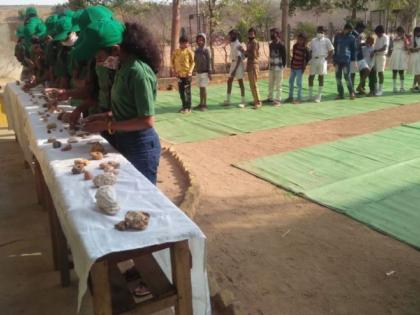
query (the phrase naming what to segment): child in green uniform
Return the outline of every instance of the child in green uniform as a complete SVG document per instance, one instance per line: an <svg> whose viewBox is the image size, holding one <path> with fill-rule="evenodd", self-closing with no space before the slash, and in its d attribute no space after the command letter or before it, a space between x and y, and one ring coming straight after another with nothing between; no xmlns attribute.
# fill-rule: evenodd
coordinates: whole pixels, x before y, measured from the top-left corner
<svg viewBox="0 0 420 315"><path fill-rule="evenodd" d="M125 23L125 32L118 21L98 21L87 28L83 41L75 50L74 55L87 54L96 56L97 61L101 62L106 53L107 57L104 62L113 59L112 63L119 59L120 65L116 72L113 86L111 92L111 112L89 116L85 121L84 130L91 132L102 132L107 130L114 135L114 145L151 183L156 184L160 153L160 145L159 138L154 128L154 120L155 110L154 106L157 90L157 80L156 75L160 66L160 52L155 40L147 29L136 23Z"/></svg>

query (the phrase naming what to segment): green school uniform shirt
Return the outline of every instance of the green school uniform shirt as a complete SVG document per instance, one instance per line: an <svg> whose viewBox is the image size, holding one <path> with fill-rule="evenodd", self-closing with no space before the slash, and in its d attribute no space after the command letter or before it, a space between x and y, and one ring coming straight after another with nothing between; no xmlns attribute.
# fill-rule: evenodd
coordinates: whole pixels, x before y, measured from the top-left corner
<svg viewBox="0 0 420 315"><path fill-rule="evenodd" d="M111 110L110 101L112 85L113 85L115 75L115 71L102 66L96 66L95 71L97 76L98 94L98 101L99 107L103 113L104 112Z"/></svg>
<svg viewBox="0 0 420 315"><path fill-rule="evenodd" d="M148 65L137 59L133 59L122 64L120 69L116 73L114 82L111 93L111 107L114 119L117 121L122 121L142 117L155 115L155 110L154 106L157 90L157 81L155 73L153 71Z"/></svg>

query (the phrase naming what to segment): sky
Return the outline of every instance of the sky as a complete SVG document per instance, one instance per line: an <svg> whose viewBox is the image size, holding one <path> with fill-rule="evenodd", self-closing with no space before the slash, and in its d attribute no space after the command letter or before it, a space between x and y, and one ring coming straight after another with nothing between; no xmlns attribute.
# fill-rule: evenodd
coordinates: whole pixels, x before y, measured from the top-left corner
<svg viewBox="0 0 420 315"><path fill-rule="evenodd" d="M0 5L26 5L30 4L43 5L50 5L61 4L67 2L66 0L0 0Z"/></svg>

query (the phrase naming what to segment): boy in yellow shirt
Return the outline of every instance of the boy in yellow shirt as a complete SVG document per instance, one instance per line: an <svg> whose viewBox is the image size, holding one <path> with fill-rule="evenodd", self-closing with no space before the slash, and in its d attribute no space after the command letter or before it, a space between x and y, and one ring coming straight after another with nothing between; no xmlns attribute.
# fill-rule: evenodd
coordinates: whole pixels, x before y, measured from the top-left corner
<svg viewBox="0 0 420 315"><path fill-rule="evenodd" d="M191 93L192 73L195 65L194 60L194 55L193 51L189 47L189 42L187 36L180 36L179 42L180 48L176 49L173 55L172 60L172 67L175 74L178 78L178 85L180 96L182 103L182 109L178 112L183 113L191 113Z"/></svg>

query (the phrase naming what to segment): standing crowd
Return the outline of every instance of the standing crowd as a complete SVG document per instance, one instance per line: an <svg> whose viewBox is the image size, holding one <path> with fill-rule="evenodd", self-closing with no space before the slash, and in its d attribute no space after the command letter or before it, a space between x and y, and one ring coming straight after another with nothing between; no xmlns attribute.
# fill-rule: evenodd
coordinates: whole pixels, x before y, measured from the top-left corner
<svg viewBox="0 0 420 315"><path fill-rule="evenodd" d="M302 93L303 75L309 66L307 101L321 102L324 85L324 78L328 73L328 61L332 62L335 68L335 75L337 87L337 99L344 99L345 93L344 80L351 100L355 99L357 93L361 96L383 96L385 78L384 74L387 63L392 71L393 93L405 93L405 72L414 75L411 91L420 92L420 27L415 27L412 36L408 35L402 27L398 27L391 39L386 33L382 24L374 29L374 36L365 34L366 25L360 21L355 27L349 23L345 24L342 30L335 35L332 41L326 36L324 27L320 26L316 28L316 36L308 42L307 36L303 33L297 34L291 55L288 97L282 102L298 104L304 100ZM248 32L248 41L244 50L237 30L232 30L227 34L230 45L230 66L226 97L223 106L230 106L232 87L234 79L238 81L241 98L238 106L243 109L246 105L244 79L246 71L253 100L253 108L258 109L264 102L278 107L281 103L283 72L286 67L286 49L281 39L281 31L277 28L270 29L269 58L269 86L267 99L261 100L258 85L260 46L256 38L256 30L252 27ZM194 53L189 47L188 39L182 36L180 40L180 47L175 53L172 60L172 67L179 80L179 90L182 102L181 114L191 112L191 87L193 71L197 72L197 84L200 88L200 104L192 109L207 110L206 88L211 78L211 58L209 49L205 47L206 39L205 34L199 34L196 39L197 48ZM318 89L314 94L314 83L316 76L318 80ZM359 84L356 85L356 72L359 72Z"/></svg>

